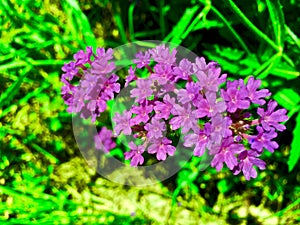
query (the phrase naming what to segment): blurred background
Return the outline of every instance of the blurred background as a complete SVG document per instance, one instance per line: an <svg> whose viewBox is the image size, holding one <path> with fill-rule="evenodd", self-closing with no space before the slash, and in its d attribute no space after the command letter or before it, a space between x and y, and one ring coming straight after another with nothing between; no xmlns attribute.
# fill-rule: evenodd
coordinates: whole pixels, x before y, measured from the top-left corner
<svg viewBox="0 0 300 225"><path fill-rule="evenodd" d="M300 224L300 175L299 171L300 141L300 56L300 2L295 0L233 0L181 0L177 1L165 0L117 0L77 1L73 0L55 1L1 1L0 6L0 197L0 224L206 224ZM247 182L242 175L235 176L226 168L217 173L215 169L198 170L199 160L195 157L179 172L167 180L148 187L139 188L119 185L103 178L88 166L77 147L73 134L71 115L67 113L60 92L61 66L72 59L74 53L87 46L112 48L138 40L162 40L180 45L209 60L216 60L231 79L235 79L251 75L263 80L263 86L270 89L279 105L287 109L290 119L285 124L288 128L275 139L281 147L272 154L266 153L261 157L267 164L266 171L258 171L258 177Z"/></svg>

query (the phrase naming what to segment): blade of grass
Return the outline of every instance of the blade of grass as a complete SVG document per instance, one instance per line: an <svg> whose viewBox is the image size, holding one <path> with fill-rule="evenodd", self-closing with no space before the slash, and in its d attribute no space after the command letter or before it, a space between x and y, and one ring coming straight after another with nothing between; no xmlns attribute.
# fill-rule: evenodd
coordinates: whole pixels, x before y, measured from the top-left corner
<svg viewBox="0 0 300 225"><path fill-rule="evenodd" d="M13 98L18 92L22 83L24 78L28 75L28 73L32 68L31 66L27 66L22 72L22 73L18 78L9 88L5 90L5 92L1 94L0 99L0 108L1 108L7 105Z"/></svg>
<svg viewBox="0 0 300 225"><path fill-rule="evenodd" d="M209 12L211 8L211 4L207 4L201 11L198 15L193 21L189 27L188 25L188 27L184 33L183 32L182 39L185 39L190 33L190 32L194 31L195 26L201 22L201 18L203 23L207 22L206 21L206 17Z"/></svg>
<svg viewBox="0 0 300 225"><path fill-rule="evenodd" d="M275 0L269 1L271 0L266 0L267 5L270 16L272 26L274 34L275 42L277 46L281 46L279 47L283 50L284 45L283 45L285 37L284 22L284 18L281 4L280 4L279 0Z"/></svg>
<svg viewBox="0 0 300 225"><path fill-rule="evenodd" d="M285 25L285 29L287 33L292 39L295 43L300 50L300 41L296 34L292 31L288 25Z"/></svg>
<svg viewBox="0 0 300 225"><path fill-rule="evenodd" d="M294 130L293 131L293 140L291 144L290 155L287 163L288 165L288 171L291 172L294 168L298 162L300 158L300 151L299 147L300 139L300 113L298 113L298 115L296 119L296 125Z"/></svg>
<svg viewBox="0 0 300 225"><path fill-rule="evenodd" d="M87 45L91 46L94 48L98 47L97 46L97 44L95 36L92 31L91 28L90 24L87 18L80 8L76 0L68 0L66 1L69 6L71 11L75 18L80 30L82 31L83 35ZM78 36L76 37L79 39L80 39Z"/></svg>
<svg viewBox="0 0 300 225"><path fill-rule="evenodd" d="M131 3L128 10L128 19L129 35L130 41L135 41L134 25L133 16L134 9L135 7L135 3Z"/></svg>
<svg viewBox="0 0 300 225"><path fill-rule="evenodd" d="M163 41L167 42L169 41L176 44L180 44L182 41L181 37L199 8L199 6L197 5L190 8L187 8L177 24L174 26L172 30Z"/></svg>
<svg viewBox="0 0 300 225"><path fill-rule="evenodd" d="M264 33L255 26L245 15L239 8L232 0L227 0L231 7L231 8L235 14L237 14L241 20L244 24L246 26L252 31L259 37L266 42L275 50L278 52L282 52L283 49L275 43Z"/></svg>
<svg viewBox="0 0 300 225"><path fill-rule="evenodd" d="M24 104L28 102L29 99L36 96L45 89L49 88L51 84L43 82L41 86L33 91L33 92L28 93L25 97L21 98L16 104L12 104L10 105L1 112L3 113L0 113L0 118L4 117L4 116L10 112L10 111L15 110L18 108L18 105Z"/></svg>
<svg viewBox="0 0 300 225"><path fill-rule="evenodd" d="M161 33L161 38L164 38L165 36L166 31L165 26L164 12L164 8L165 0L160 0L159 3L159 21Z"/></svg>
<svg viewBox="0 0 300 225"><path fill-rule="evenodd" d="M241 37L235 30L231 25L229 21L213 6L212 5L211 9L224 23L242 47L248 55L251 55L251 52Z"/></svg>
<svg viewBox="0 0 300 225"><path fill-rule="evenodd" d="M124 26L122 20L121 14L120 10L121 11L119 3L114 3L113 5L112 3L113 9L113 16L120 33L120 36L123 43L128 43L128 41Z"/></svg>
<svg viewBox="0 0 300 225"><path fill-rule="evenodd" d="M21 67L28 66L28 64L32 65L33 66L40 66L57 65L64 65L64 63L66 63L70 61L71 60L56 60L52 59L44 60L36 60L28 59L28 63L27 61L22 61L14 62L3 65L0 66L0 71L3 70L13 69L16 68Z"/></svg>
<svg viewBox="0 0 300 225"><path fill-rule="evenodd" d="M280 105L288 110L292 110L294 108L298 105L300 101L300 97L299 94L292 89L285 88L276 93L275 94L273 97Z"/></svg>
<svg viewBox="0 0 300 225"><path fill-rule="evenodd" d="M274 75L280 77L282 77L288 80L293 79L294 79L300 76L300 72L296 71L293 71L285 69L277 68L273 68L271 72L273 76Z"/></svg>
<svg viewBox="0 0 300 225"><path fill-rule="evenodd" d="M276 60L278 63L278 58L279 60L282 55L282 53L280 52L276 53L278 54L273 55L270 59L265 62L257 69L253 72L254 77L255 76L259 76L256 78L261 79L262 79L266 77L268 72L270 71L275 64ZM266 70L263 72L261 71Z"/></svg>

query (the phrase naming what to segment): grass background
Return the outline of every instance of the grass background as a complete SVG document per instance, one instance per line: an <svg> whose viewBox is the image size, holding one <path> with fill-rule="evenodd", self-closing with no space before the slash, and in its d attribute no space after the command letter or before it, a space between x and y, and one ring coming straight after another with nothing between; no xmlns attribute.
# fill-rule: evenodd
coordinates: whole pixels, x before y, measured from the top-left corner
<svg viewBox="0 0 300 225"><path fill-rule="evenodd" d="M0 3L0 144L0 224L296 224L300 222L300 196L299 175L300 139L300 56L300 19L298 15L300 3L294 0L277 0L235 1L231 0L149 1L144 0L48 1L4 1ZM210 60L216 60L232 79L248 76L252 74L263 80L263 86L271 90L273 98L283 107L287 108L290 119L286 122L287 130L276 138L281 147L273 154L264 154L263 159L268 163L265 171L259 171L258 178L248 182L241 176L234 176L227 168L218 173L213 169L198 171L199 160L194 158L177 174L164 182L145 188L125 187L105 180L87 165L75 143L71 123L71 117L67 112L60 94L60 82L61 66L72 59L73 54L87 46L114 47L134 41L154 39L166 41L181 45Z"/></svg>

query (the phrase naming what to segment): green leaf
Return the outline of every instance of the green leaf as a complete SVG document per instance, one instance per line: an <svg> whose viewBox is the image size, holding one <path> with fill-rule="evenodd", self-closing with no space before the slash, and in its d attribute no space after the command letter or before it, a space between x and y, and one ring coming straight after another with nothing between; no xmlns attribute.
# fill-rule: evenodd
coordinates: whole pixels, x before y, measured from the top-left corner
<svg viewBox="0 0 300 225"><path fill-rule="evenodd" d="M221 180L217 183L217 187L220 193L225 193L231 189L232 188L232 184L227 182L227 180L223 179L225 180Z"/></svg>
<svg viewBox="0 0 300 225"><path fill-rule="evenodd" d="M299 145L300 141L300 113L298 113L298 115L296 119L296 126L293 132L293 140L291 144L290 155L287 163L288 165L288 169L290 173L294 168L298 161L300 157L300 149Z"/></svg>
<svg viewBox="0 0 300 225"><path fill-rule="evenodd" d="M300 97L298 93L291 89L282 89L273 96L274 99L282 106L288 110L292 110L293 108L297 106L300 101Z"/></svg>
<svg viewBox="0 0 300 225"><path fill-rule="evenodd" d="M60 119L54 118L52 118L50 122L50 129L53 131L58 131L62 126L59 120Z"/></svg>

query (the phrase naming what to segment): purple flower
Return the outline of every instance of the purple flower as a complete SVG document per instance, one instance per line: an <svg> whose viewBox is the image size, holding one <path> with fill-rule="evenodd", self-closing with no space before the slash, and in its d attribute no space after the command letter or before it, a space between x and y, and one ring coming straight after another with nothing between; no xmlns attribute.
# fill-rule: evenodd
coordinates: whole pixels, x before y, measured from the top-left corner
<svg viewBox="0 0 300 225"><path fill-rule="evenodd" d="M228 81L227 84L227 90L221 89L221 94L222 98L226 101L227 105L227 111L231 113L237 112L235 111L238 109L245 109L249 108L250 104L249 100L246 99L248 93L245 88L242 80L238 81L240 82L232 82Z"/></svg>
<svg viewBox="0 0 300 225"><path fill-rule="evenodd" d="M93 54L93 52L92 47L86 47L86 53L82 50L81 50L77 53L74 55L74 58L76 62L76 66L78 65L82 65L87 63L91 63L90 58Z"/></svg>
<svg viewBox="0 0 300 225"><path fill-rule="evenodd" d="M173 71L174 75L176 75L175 81L178 81L180 79L184 80L188 80L189 79L191 74L193 73L191 71L192 67L192 63L187 59L185 58L181 60L178 67L174 67Z"/></svg>
<svg viewBox="0 0 300 225"><path fill-rule="evenodd" d="M106 60L106 58L101 57L97 57L91 64L91 73L93 74L105 76L109 74L116 68L114 62L110 62ZM110 57L105 55L104 57L110 58Z"/></svg>
<svg viewBox="0 0 300 225"><path fill-rule="evenodd" d="M214 152L218 152L214 155L214 157L211 163L211 166L216 168L218 172L219 171L223 168L223 163L225 162L228 168L232 170L238 163L237 159L235 155L244 150L244 145L242 144L238 144L234 143L232 136L227 138L222 140L221 144L219 145L215 145L213 149L210 153Z"/></svg>
<svg viewBox="0 0 300 225"><path fill-rule="evenodd" d="M147 137L150 139L157 139L164 136L163 135L162 132L166 130L166 126L164 121L160 122L160 121L154 118L152 118L151 123L147 123L144 128L146 129L144 130L148 131L147 133Z"/></svg>
<svg viewBox="0 0 300 225"><path fill-rule="evenodd" d="M165 85L168 81L172 80L173 76L173 72L170 64L164 64L160 63L155 65L154 70L155 72L150 75L152 76L150 76L152 80L157 80L157 82L161 85Z"/></svg>
<svg viewBox="0 0 300 225"><path fill-rule="evenodd" d="M262 125L263 128L267 131L271 130L271 127L273 127L278 130L281 131L285 130L286 128L283 124L279 124L279 122L283 122L287 120L288 120L288 116L286 115L287 111L286 109L280 109L276 111L274 111L274 110L278 104L277 103L276 101L269 100L267 107L268 105L267 111L264 111L264 109L260 108L257 109L257 112L260 117L260 121Z"/></svg>
<svg viewBox="0 0 300 225"><path fill-rule="evenodd" d="M109 48L105 53L105 49L103 48L97 48L96 51L96 59L99 59L103 61L108 61L112 59L113 57L113 49Z"/></svg>
<svg viewBox="0 0 300 225"><path fill-rule="evenodd" d="M140 53L137 53L135 57L137 58L132 61L137 65L137 68L142 68L146 66L150 63L150 57L151 57L149 52L145 52L145 54L142 52L138 52Z"/></svg>
<svg viewBox="0 0 300 225"><path fill-rule="evenodd" d="M203 130L199 129L194 133L190 134L187 134L184 138L184 144L182 144L186 147L191 147L194 145L195 145L194 152L194 156L199 156L199 157L203 155L207 146L209 141L210 130L210 126L207 122L205 125Z"/></svg>
<svg viewBox="0 0 300 225"><path fill-rule="evenodd" d="M131 93L130 97L134 98L135 96L137 102L141 102L152 95L153 91L151 88L152 82L152 80L148 79L144 79L140 78L136 80L137 88L132 89L130 92Z"/></svg>
<svg viewBox="0 0 300 225"><path fill-rule="evenodd" d="M139 163L141 166L144 162L144 159L142 155L142 154L144 151L145 150L143 145L140 145L136 146L132 141L128 143L128 145L130 149L130 151L124 153L125 157L126 160L131 159L130 165L133 167L136 167Z"/></svg>
<svg viewBox="0 0 300 225"><path fill-rule="evenodd" d="M175 98L172 98L168 95L170 94L166 94L163 99L163 102L157 101L156 100L154 108L155 112L155 117L156 119L160 119L164 118L166 121L169 117L172 109L175 104Z"/></svg>
<svg viewBox="0 0 300 225"><path fill-rule="evenodd" d="M197 118L201 118L206 116L211 117L215 116L216 114L224 112L226 110L226 106L224 101L222 101L216 102L216 93L212 92L207 92L205 96L206 98L201 99L199 102L196 102L197 110Z"/></svg>
<svg viewBox="0 0 300 225"><path fill-rule="evenodd" d="M73 105L73 112L78 113L80 112L85 105L86 94L84 89L82 88L77 88L76 92L74 94L73 103L72 101Z"/></svg>
<svg viewBox="0 0 300 225"><path fill-rule="evenodd" d="M95 144L96 149L104 151L106 153L107 153L112 149L116 147L116 143L112 140L113 135L112 131L107 129L106 127L102 127L102 128L99 132L94 138Z"/></svg>
<svg viewBox="0 0 300 225"><path fill-rule="evenodd" d="M277 143L274 141L271 140L276 137L277 137L277 134L273 128L268 132L265 132L262 127L258 126L256 127L259 135L252 135L248 137L248 140L251 145L251 148L257 150L260 154L263 150L263 148L265 148L269 151L273 153L274 151L274 149L276 149L279 147Z"/></svg>
<svg viewBox="0 0 300 225"><path fill-rule="evenodd" d="M185 89L181 89L177 92L178 100L180 103L184 104L190 102L191 102L195 105L197 105L197 102L201 99L202 99L202 96L200 94L200 89L201 89L198 83L191 82L187 82L186 84L186 88ZM200 97L201 96L201 98Z"/></svg>
<svg viewBox="0 0 300 225"><path fill-rule="evenodd" d="M148 153L152 154L156 153L156 156L157 160L166 160L167 155L173 156L176 149L175 147L171 145L172 141L164 137L158 140L154 140L156 141L151 145L148 148Z"/></svg>
<svg viewBox="0 0 300 225"><path fill-rule="evenodd" d="M74 76L78 74L78 68L76 68L76 66L75 62L71 61L73 62L67 63L66 62L62 68L62 70L66 73L62 75L62 79L64 79L68 78L69 82L70 81L72 80Z"/></svg>
<svg viewBox="0 0 300 225"><path fill-rule="evenodd" d="M257 91L261 84L261 80L255 80L253 76L251 76L248 80L246 87L246 88L248 92L248 97L251 102L256 104L263 105L267 102L261 98L264 98L270 96L271 94L268 89L264 89Z"/></svg>
<svg viewBox="0 0 300 225"><path fill-rule="evenodd" d="M175 103L173 113L175 116L170 121L170 125L172 125L172 129L175 130L179 129L181 126L182 130L181 133L186 133L191 129L195 131L197 129L198 125L197 123L198 121L196 117L196 111L194 111L191 109L191 105L189 103L183 106L182 108L180 105L176 104Z"/></svg>
<svg viewBox="0 0 300 225"><path fill-rule="evenodd" d="M161 45L149 50L149 52L154 60L159 63L167 64L171 64L171 65L175 63L176 61L176 56L177 50L175 49L174 48L170 54L170 49L164 45Z"/></svg>
<svg viewBox="0 0 300 225"><path fill-rule="evenodd" d="M110 100L114 98L114 93L119 93L120 91L120 84L116 81L120 78L117 76L118 75L112 74L109 79L105 82L103 86L102 91L101 97L105 100Z"/></svg>
<svg viewBox="0 0 300 225"><path fill-rule="evenodd" d="M85 73L84 79L81 79L80 81L80 85L85 91L86 95L86 99L90 99L97 98L101 89L103 86L103 81L100 76L99 76L92 74L87 71Z"/></svg>
<svg viewBox="0 0 300 225"><path fill-rule="evenodd" d="M148 102L146 101L144 101L143 104L142 104L138 106L134 105L131 110L131 113L133 113L137 115L133 118L132 119L131 124L138 124L142 122L145 123L149 120L149 116L148 114L152 112L153 108L153 105L148 105Z"/></svg>
<svg viewBox="0 0 300 225"><path fill-rule="evenodd" d="M221 75L221 77L220 78L221 69L219 68L213 68L215 69L208 67L210 68L206 71L198 70L196 73L199 83L202 89L207 90L205 91L217 92L221 83L225 82L227 75L225 74Z"/></svg>
<svg viewBox="0 0 300 225"><path fill-rule="evenodd" d="M212 143L216 143L217 144L221 143L222 139L228 137L232 135L232 131L229 129L230 125L232 122L230 118L229 117L225 117L220 114L216 114L215 116L211 118L211 132L210 139Z"/></svg>
<svg viewBox="0 0 300 225"><path fill-rule="evenodd" d="M238 157L239 161L238 165L234 167L233 172L234 175L238 175L242 170L244 175L246 179L246 180L250 180L252 178L256 178L257 176L257 172L253 166L257 166L260 170L264 170L265 168L266 163L262 160L258 158L261 155L256 152L256 151L251 150L248 150L241 152Z"/></svg>
<svg viewBox="0 0 300 225"><path fill-rule="evenodd" d="M118 113L116 113L113 119L113 120L116 124L116 126L114 128L116 135L120 135L119 134L122 130L125 135L130 135L132 131L131 128L131 119L132 113L124 110L123 115L121 115Z"/></svg>
<svg viewBox="0 0 300 225"><path fill-rule="evenodd" d="M204 71L204 72L208 70L209 67L208 66L206 63L205 58L203 57L198 57L195 59L195 63L193 63L193 73L196 73L200 71Z"/></svg>
<svg viewBox="0 0 300 225"><path fill-rule="evenodd" d="M137 69L133 69L133 68L131 65L128 71L128 76L126 78L125 87L127 87L131 81L136 80L137 78L135 74L135 70Z"/></svg>

